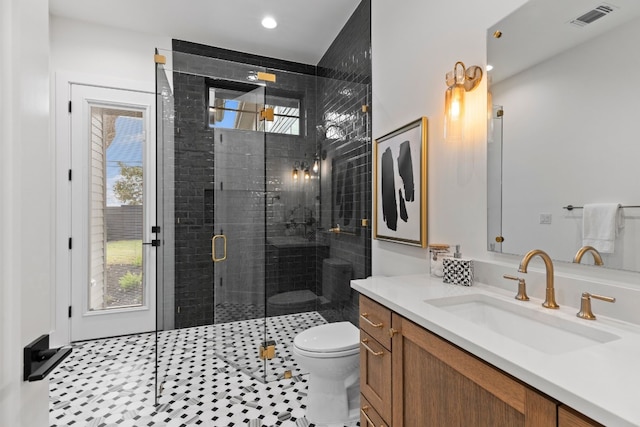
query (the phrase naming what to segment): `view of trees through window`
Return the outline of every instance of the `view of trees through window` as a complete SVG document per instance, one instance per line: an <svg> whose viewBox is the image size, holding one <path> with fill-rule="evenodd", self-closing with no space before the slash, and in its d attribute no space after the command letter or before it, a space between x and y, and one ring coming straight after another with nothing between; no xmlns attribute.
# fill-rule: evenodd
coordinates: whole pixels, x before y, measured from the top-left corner
<svg viewBox="0 0 640 427"><path fill-rule="evenodd" d="M91 277L89 297L89 307L93 310L98 310L141 305L143 293L142 239L144 186L143 179L144 123L142 112L98 107L91 107L91 144L92 148L90 253L91 265Z"/></svg>

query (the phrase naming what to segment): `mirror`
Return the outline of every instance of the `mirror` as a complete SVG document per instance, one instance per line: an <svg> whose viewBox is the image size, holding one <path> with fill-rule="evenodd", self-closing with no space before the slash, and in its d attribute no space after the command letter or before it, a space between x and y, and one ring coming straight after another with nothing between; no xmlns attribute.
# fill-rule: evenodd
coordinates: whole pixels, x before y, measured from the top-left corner
<svg viewBox="0 0 640 427"><path fill-rule="evenodd" d="M640 3L636 0L614 0L610 3L576 0L532 0L487 30L487 64L494 67L489 73L489 98L493 107L489 123L488 150L488 250L497 252L521 255L534 248L545 250L554 260L570 262L583 243L582 233L583 205L593 203L620 203L625 224L615 239L613 253L603 253L604 267L640 272L640 176L640 106L640 86L635 77L640 71L640 56L637 51L640 40ZM593 263L592 256L585 256L582 263Z"/></svg>

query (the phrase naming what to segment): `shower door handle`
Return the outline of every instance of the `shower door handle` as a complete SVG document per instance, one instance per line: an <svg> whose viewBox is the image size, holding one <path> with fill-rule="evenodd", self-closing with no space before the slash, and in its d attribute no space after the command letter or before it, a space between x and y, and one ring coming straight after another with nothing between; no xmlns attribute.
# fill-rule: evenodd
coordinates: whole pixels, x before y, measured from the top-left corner
<svg viewBox="0 0 640 427"><path fill-rule="evenodd" d="M212 261L215 262L220 262L226 260L227 256L227 242L226 235L222 234L218 235L214 235L211 240ZM215 247L215 243L217 239L222 239L223 243L223 255L221 258L217 258L216 255Z"/></svg>

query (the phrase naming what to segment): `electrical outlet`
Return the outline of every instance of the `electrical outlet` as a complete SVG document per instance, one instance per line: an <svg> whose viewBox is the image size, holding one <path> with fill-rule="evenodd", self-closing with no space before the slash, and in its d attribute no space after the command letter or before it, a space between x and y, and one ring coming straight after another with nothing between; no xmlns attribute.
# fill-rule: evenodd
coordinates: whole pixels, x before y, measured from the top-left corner
<svg viewBox="0 0 640 427"><path fill-rule="evenodd" d="M539 216L540 220L539 221L540 224L551 224L552 222L552 215L549 213L541 213Z"/></svg>

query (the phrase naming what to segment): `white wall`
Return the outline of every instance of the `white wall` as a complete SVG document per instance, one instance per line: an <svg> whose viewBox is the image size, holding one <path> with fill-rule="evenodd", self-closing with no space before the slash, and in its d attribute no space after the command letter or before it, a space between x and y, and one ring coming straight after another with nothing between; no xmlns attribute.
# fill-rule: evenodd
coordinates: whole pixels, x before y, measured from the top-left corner
<svg viewBox="0 0 640 427"><path fill-rule="evenodd" d="M372 1L372 30L373 90L372 121L374 138L381 136L423 115L429 118L429 154L428 241L462 245L462 255L486 261L502 269L506 267L515 273L521 257L487 252L486 151L486 122L480 118L479 133L467 146L458 148L446 144L442 138L445 80L445 73L451 69L456 61L462 61L467 65L486 65L486 29L523 4L524 0L512 1L504 0L449 2L425 2L418 0L406 0L400 8L397 3ZM398 244L374 240L372 246L372 274L391 275L421 273L428 273L427 250ZM637 288L640 274L566 263L557 263L554 268L558 276L581 277ZM486 91L485 79L473 95L476 104L481 110ZM540 270L541 264L537 258L530 271ZM570 301L570 305L575 306L578 302ZM561 296L559 304L566 303Z"/></svg>
<svg viewBox="0 0 640 427"><path fill-rule="evenodd" d="M155 66L153 58L155 48L171 50L171 37L150 35L128 31L116 28L87 23L71 19L51 16L51 69L54 74L62 71L108 77L112 79L122 79L145 82L150 85L149 90L154 90L155 72Z"/></svg>
<svg viewBox="0 0 640 427"><path fill-rule="evenodd" d="M428 243L461 244L463 255L478 258L486 258L486 123L480 116L473 140L461 146L447 145L443 139L443 122L445 75L457 61L484 67L486 60L486 29L525 2L521 1L493 0L480 2L465 0L458 2L409 0L401 4L391 2L372 2L373 136L377 138L421 116L429 118L428 148ZM389 275L428 272L427 250L375 240L372 245L373 273ZM481 108L486 101L486 78L481 86L471 93L472 102Z"/></svg>
<svg viewBox="0 0 640 427"><path fill-rule="evenodd" d="M50 330L49 303L50 305L52 221L50 214L52 203L52 180L51 147L49 135L49 87L48 0L3 0L0 5L0 132L0 426L42 427L48 424L48 381L30 383L22 381L22 347Z"/></svg>

